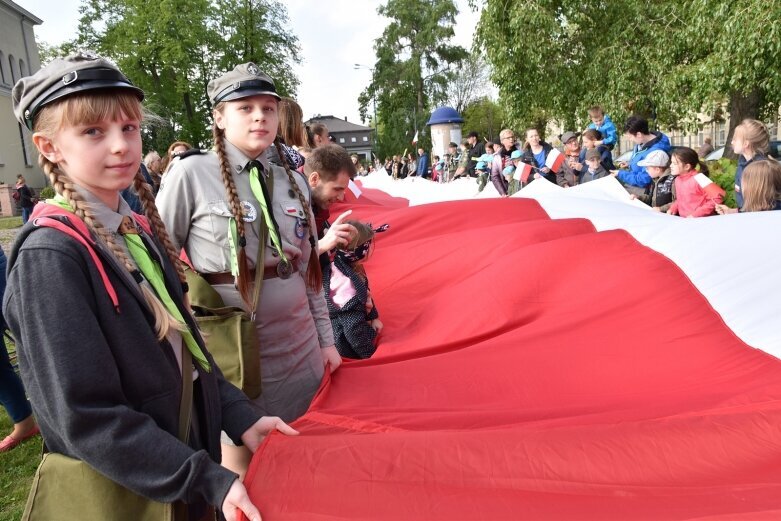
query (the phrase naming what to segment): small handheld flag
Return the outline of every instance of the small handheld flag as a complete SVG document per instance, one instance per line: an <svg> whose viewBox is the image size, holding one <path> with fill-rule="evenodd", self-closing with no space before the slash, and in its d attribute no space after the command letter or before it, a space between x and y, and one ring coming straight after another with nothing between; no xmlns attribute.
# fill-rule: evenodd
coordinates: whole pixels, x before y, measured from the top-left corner
<svg viewBox="0 0 781 521"><path fill-rule="evenodd" d="M532 171L532 166L526 163L521 163L517 165L513 178L522 182L522 183L526 183Z"/></svg>
<svg viewBox="0 0 781 521"><path fill-rule="evenodd" d="M557 173L561 167L565 160L565 156L557 149L553 148L548 154L545 162L545 166L549 168L552 172Z"/></svg>

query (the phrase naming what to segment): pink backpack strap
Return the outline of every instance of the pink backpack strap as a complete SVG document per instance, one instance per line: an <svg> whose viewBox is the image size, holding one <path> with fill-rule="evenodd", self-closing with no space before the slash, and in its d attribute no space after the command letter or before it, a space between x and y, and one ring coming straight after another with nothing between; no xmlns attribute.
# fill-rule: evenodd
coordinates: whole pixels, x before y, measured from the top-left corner
<svg viewBox="0 0 781 521"><path fill-rule="evenodd" d="M37 216L33 214L33 224L37 227L46 227L53 228L71 237L83 245L89 253L99 273L105 288L117 312L119 312L119 305L117 293L110 281L103 264L98 255L95 249L95 244L85 223L80 219L53 205L46 204L40 205L40 204L35 206L38 208L45 206L54 208L54 211L49 210L39 211ZM65 217L74 228L61 221L56 217Z"/></svg>
<svg viewBox="0 0 781 521"><path fill-rule="evenodd" d="M151 226L146 216L133 212L133 216L136 221L146 234L150 237L154 236L152 232Z"/></svg>

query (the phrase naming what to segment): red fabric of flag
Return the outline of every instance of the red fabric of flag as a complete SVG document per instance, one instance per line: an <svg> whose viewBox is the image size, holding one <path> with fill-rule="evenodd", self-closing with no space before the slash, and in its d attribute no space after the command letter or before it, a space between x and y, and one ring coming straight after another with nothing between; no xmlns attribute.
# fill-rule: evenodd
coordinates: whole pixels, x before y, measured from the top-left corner
<svg viewBox="0 0 781 521"><path fill-rule="evenodd" d="M738 340L676 264L619 230L599 232L585 219L551 220L534 200L492 199L442 203L406 208L367 203L355 206L353 218L392 225L378 238L366 269L384 328L373 359L347 362L325 381L308 413L294 424L301 436L270 435L255 455L245 483L264 520L588 520L779 519L781 511L781 361Z"/></svg>

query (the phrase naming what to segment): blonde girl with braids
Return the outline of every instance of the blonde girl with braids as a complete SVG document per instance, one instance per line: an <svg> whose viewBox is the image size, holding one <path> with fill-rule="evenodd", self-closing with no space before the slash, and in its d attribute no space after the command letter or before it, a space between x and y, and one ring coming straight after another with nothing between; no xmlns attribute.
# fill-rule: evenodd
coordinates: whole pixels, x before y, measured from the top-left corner
<svg viewBox="0 0 781 521"><path fill-rule="evenodd" d="M183 247L195 270L203 276L220 295L226 306L241 306L254 314L260 349L262 394L253 401L266 412L291 422L305 413L318 389L326 368L333 372L341 362L335 343L323 292L315 226L306 179L286 165L277 166L268 161L265 151L275 142L278 126L278 95L271 79L254 64L247 62L209 83L208 94L213 105L214 150L182 157L164 178L157 200L161 215L176 248ZM251 454L242 447L234 447L224 438L224 464L238 472L246 469ZM255 277L263 279L256 309L252 309ZM263 241L263 257L258 259L260 236Z"/></svg>
<svg viewBox="0 0 781 521"><path fill-rule="evenodd" d="M18 120L32 131L42 167L58 195L35 209L31 222L24 227L12 251L4 310L17 344L21 373L48 452L81 461L120 486L158 502L188 504L175 521L213 519L215 506L230 520L236 519L238 509L253 520L261 519L236 474L220 466L220 430L254 450L270 430L297 433L278 418L263 417L241 392L225 380L206 349L185 302L184 273L140 170L143 92L131 84L113 64L91 54L78 54L54 61L31 77L22 78L13 89L14 112ZM120 196L120 191L132 183L143 203L144 217L133 213ZM180 411L181 398L192 375L192 411ZM189 416L189 436L181 435L179 422ZM62 497L63 507L75 499ZM68 520L67 508L58 519Z"/></svg>

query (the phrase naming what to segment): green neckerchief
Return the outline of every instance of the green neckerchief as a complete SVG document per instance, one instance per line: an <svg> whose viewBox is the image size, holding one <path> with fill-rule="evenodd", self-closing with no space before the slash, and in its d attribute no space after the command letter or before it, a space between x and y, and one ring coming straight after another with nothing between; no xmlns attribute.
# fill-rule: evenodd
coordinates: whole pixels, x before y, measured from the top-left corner
<svg viewBox="0 0 781 521"><path fill-rule="evenodd" d="M180 324L185 324L186 328L180 332L190 353L202 368L208 372L211 370L209 363L186 323L179 309L173 301L165 285L163 272L159 263L154 260L138 234L127 233L123 235L128 250L145 278L153 288L166 309Z"/></svg>
<svg viewBox="0 0 781 521"><path fill-rule="evenodd" d="M261 206L263 217L268 229L269 234L273 244L279 255L282 262L286 264L290 263L283 250L276 222L270 212L265 195L266 192L261 184L260 175L257 166L253 165L250 171L250 186L253 194ZM258 259L255 264L261 266L264 259Z"/></svg>
<svg viewBox="0 0 781 521"><path fill-rule="evenodd" d="M158 262L153 260L139 234L125 234L123 236L129 252L134 259L139 269L145 278L153 288L161 302L169 313L178 321L186 326L186 329L180 332L188 349L192 356L205 371L210 372L211 370L209 362L189 329L179 309L173 301L165 284L162 269ZM72 208L61 195L57 194L54 199L50 199L45 202L54 204L72 213Z"/></svg>

